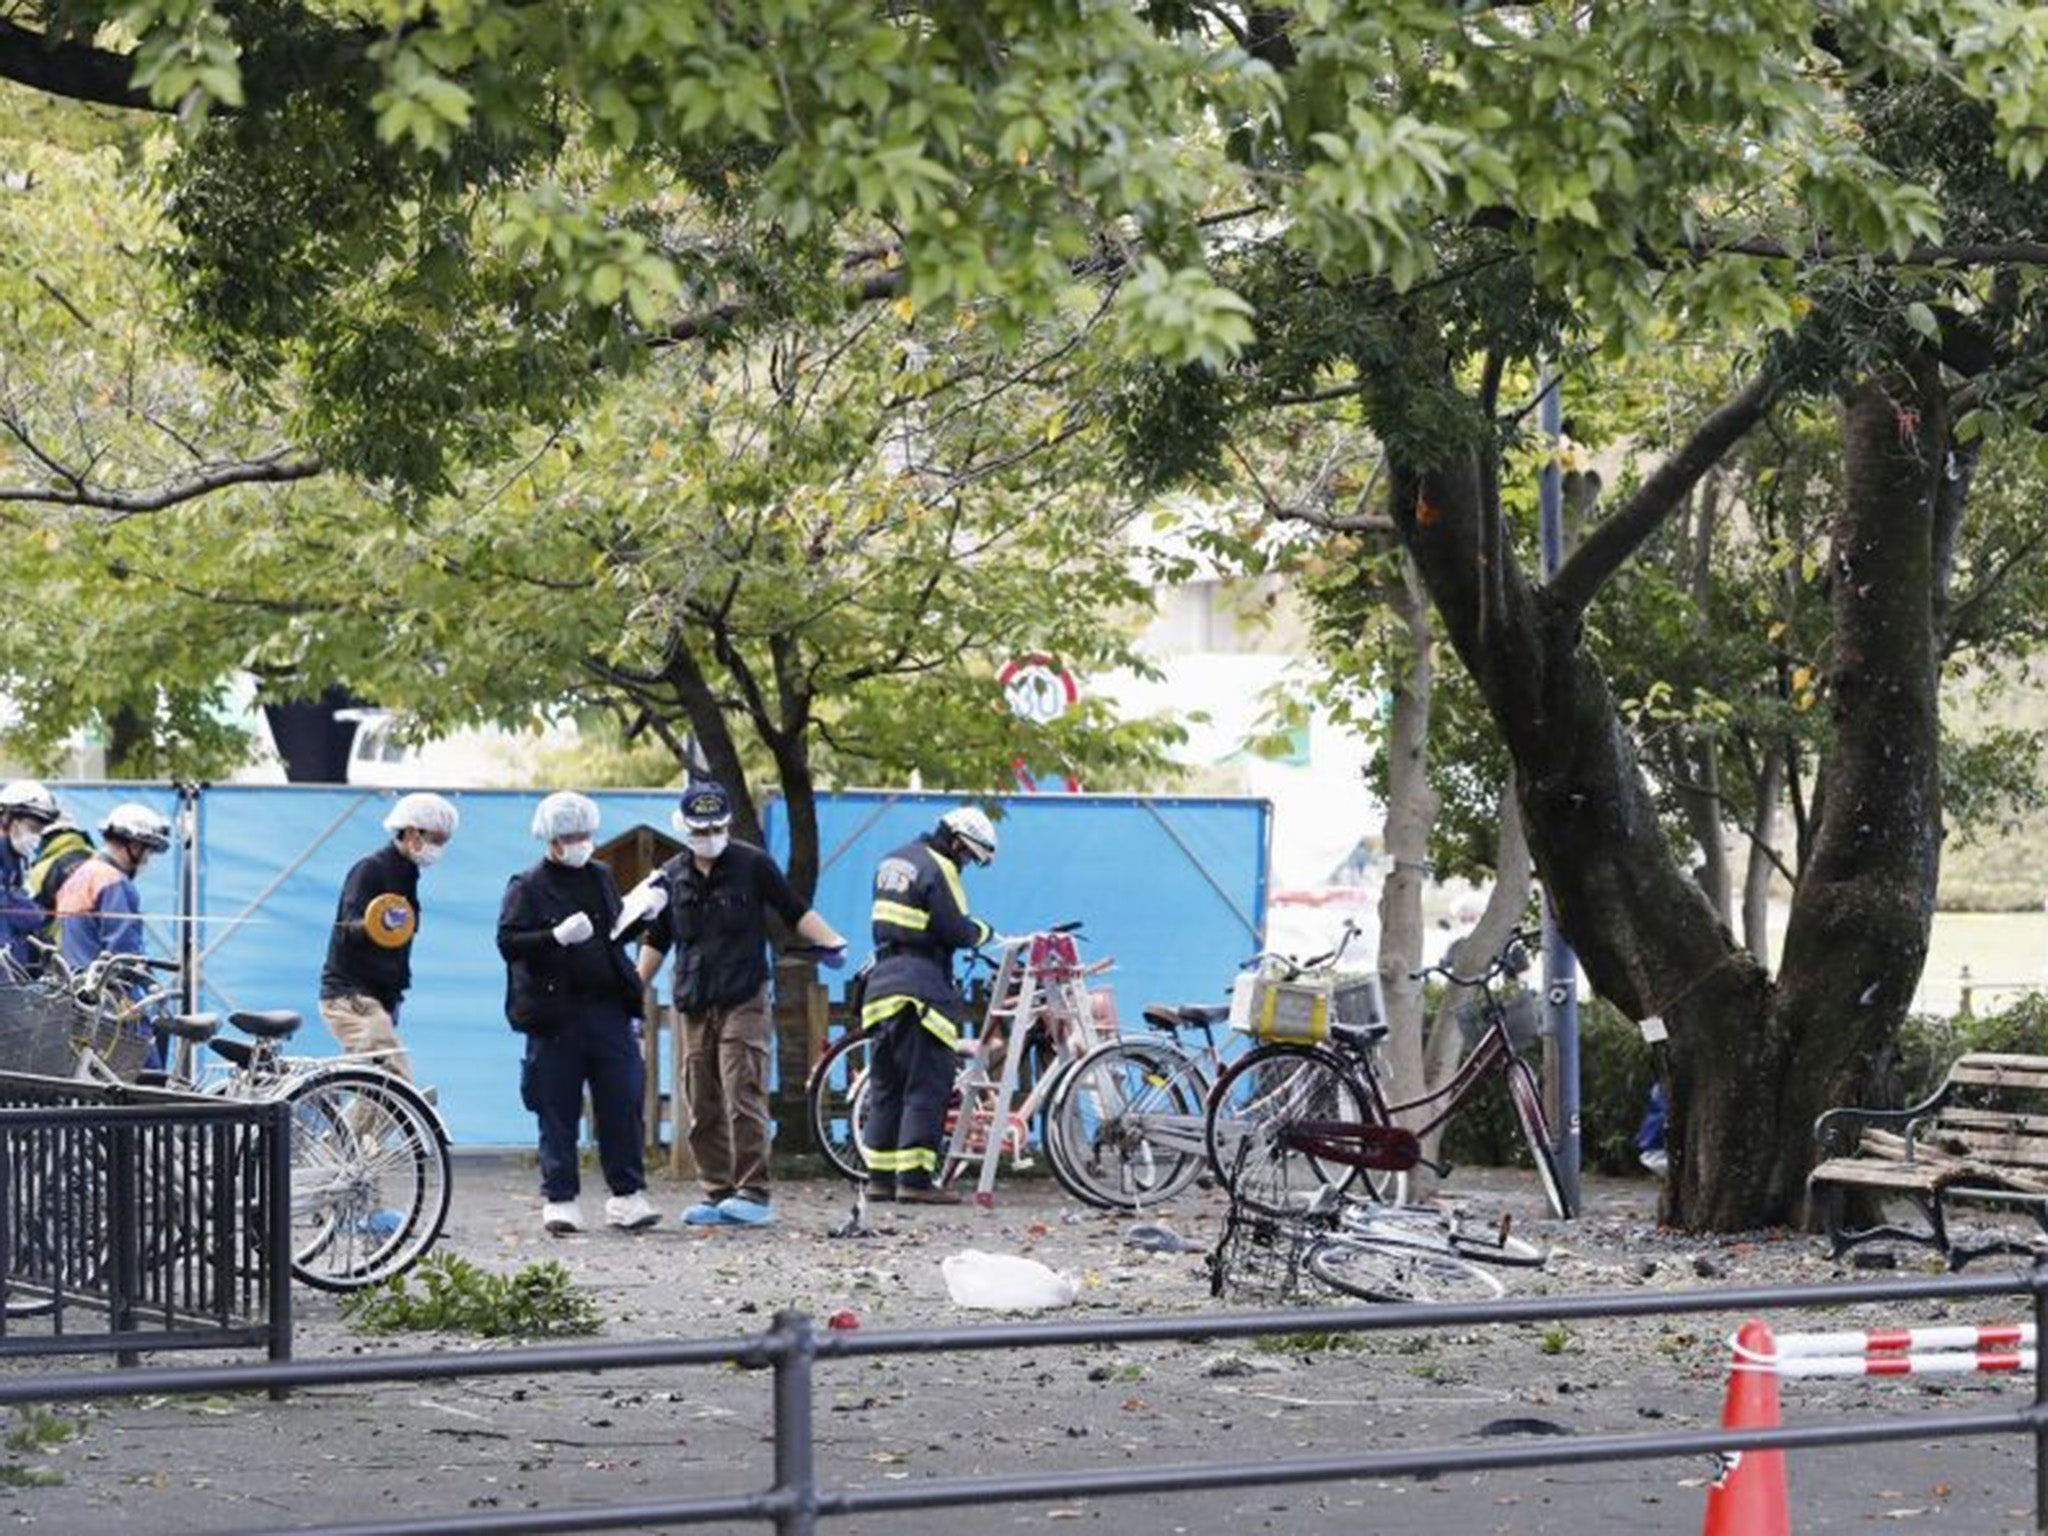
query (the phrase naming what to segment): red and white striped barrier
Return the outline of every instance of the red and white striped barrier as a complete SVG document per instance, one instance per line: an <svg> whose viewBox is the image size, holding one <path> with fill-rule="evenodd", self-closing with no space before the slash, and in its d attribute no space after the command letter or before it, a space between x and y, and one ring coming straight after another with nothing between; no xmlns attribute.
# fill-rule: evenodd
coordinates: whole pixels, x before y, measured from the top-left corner
<svg viewBox="0 0 2048 1536"><path fill-rule="evenodd" d="M1768 1354L1745 1346L1739 1337L1732 1341L1735 1370L1769 1371L1781 1377L1816 1378L2017 1373L2037 1370L2036 1333L2033 1324L1967 1325L1777 1335Z"/></svg>

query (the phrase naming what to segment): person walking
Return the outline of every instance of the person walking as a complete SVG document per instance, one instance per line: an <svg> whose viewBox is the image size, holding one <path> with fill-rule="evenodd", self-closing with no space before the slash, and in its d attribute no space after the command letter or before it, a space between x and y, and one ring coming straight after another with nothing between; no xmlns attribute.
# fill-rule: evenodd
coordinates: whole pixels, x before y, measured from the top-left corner
<svg viewBox="0 0 2048 1536"><path fill-rule="evenodd" d="M497 925L497 948L507 964L506 1018L526 1039L520 1097L538 1121L543 1228L557 1236L581 1232L579 1132L585 1089L589 1088L602 1171L610 1193L604 1210L607 1225L630 1231L644 1230L659 1219L644 1193L643 1134L644 1072L639 1027L645 987L623 942L610 936L621 915L621 900L610 869L591 861L601 812L593 800L572 792L557 792L538 803L531 832L546 844L544 858L509 881Z"/></svg>
<svg viewBox="0 0 2048 1536"><path fill-rule="evenodd" d="M731 801L723 786L706 782L687 789L671 819L687 846L627 896L621 922L624 931L643 930L638 970L643 981L654 979L669 948L676 949L671 998L683 1021L682 1066L689 1123L688 1142L703 1184L703 1198L681 1215L687 1225L763 1225L773 1220L769 1176L770 1123L768 1085L771 1033L767 914L773 911L799 937L824 951L823 964L843 965L845 942L820 915L796 897L781 870L764 850L730 837Z"/></svg>
<svg viewBox="0 0 2048 1536"><path fill-rule="evenodd" d="M49 922L48 912L37 902L30 871L47 829L60 818L59 806L50 791L37 780L16 780L0 786L0 948L12 976L30 976L40 968L41 956L32 941L42 935Z"/></svg>
<svg viewBox="0 0 2048 1536"><path fill-rule="evenodd" d="M393 839L352 866L344 880L319 986L320 1015L345 1052L377 1056L378 1064L410 1081L411 1059L398 1040L397 1027L400 1006L411 981L410 955L421 915L418 892L420 873L442 857L459 823L457 807L437 793L417 792L402 796L382 821Z"/></svg>
<svg viewBox="0 0 2048 1536"><path fill-rule="evenodd" d="M876 958L868 980L861 1024L875 1032L869 1055L869 1198L916 1204L958 1205L961 1196L936 1182L945 1116L956 1076L959 1029L969 1011L953 977L952 958L956 950L979 947L993 937L989 925L970 915L959 866L992 864L998 844L993 826L984 812L970 805L945 812L933 830L885 857L876 868L871 919Z"/></svg>

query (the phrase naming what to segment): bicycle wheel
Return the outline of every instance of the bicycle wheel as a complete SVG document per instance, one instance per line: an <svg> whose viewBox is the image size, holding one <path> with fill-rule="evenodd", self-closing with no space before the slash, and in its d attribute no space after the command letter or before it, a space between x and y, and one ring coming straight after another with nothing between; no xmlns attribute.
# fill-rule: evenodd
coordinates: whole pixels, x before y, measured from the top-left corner
<svg viewBox="0 0 2048 1536"><path fill-rule="evenodd" d="M1505 1286L1491 1270L1445 1251L1431 1251L1399 1243L1387 1244L1334 1237L1317 1245L1308 1255L1307 1268L1319 1280L1338 1291L1367 1301L1433 1303L1494 1301L1504 1294Z"/></svg>
<svg viewBox="0 0 2048 1536"><path fill-rule="evenodd" d="M1341 1236L1383 1246L1405 1246L1424 1251L1452 1254L1475 1262L1508 1268L1536 1268L1547 1262L1547 1252L1527 1240L1508 1233L1504 1224L1471 1224L1456 1215L1425 1206L1382 1205L1350 1200L1338 1223Z"/></svg>
<svg viewBox="0 0 2048 1536"><path fill-rule="evenodd" d="M432 1247L444 1227L453 1188L446 1135L423 1097L406 1081L372 1068L343 1068L315 1072L289 1080L281 1095L292 1106L291 1239L293 1272L304 1283L329 1291L352 1291L403 1273Z"/></svg>
<svg viewBox="0 0 2048 1536"><path fill-rule="evenodd" d="M824 1053L812 1069L807 1090L807 1105L814 1144L838 1173L851 1181L866 1178L866 1163L856 1131L856 1102L864 1099L871 1036L858 1030L841 1035Z"/></svg>
<svg viewBox="0 0 2048 1536"><path fill-rule="evenodd" d="M1514 1109L1550 1209L1558 1218L1569 1218L1574 1212L1565 1195L1552 1148L1550 1133L1542 1103L1540 1090L1531 1069L1519 1058L1510 1058L1506 1067L1506 1078Z"/></svg>
<svg viewBox="0 0 2048 1536"><path fill-rule="evenodd" d="M1338 1057L1320 1048L1268 1045L1248 1053L1222 1074L1211 1091L1205 1113L1205 1152L1210 1165L1235 1200L1265 1214L1283 1215L1300 1210L1326 1187L1342 1192L1358 1180L1362 1171L1352 1164L1319 1158L1286 1145L1277 1133L1288 1125L1309 1120L1359 1125L1377 1118L1367 1107L1373 1101ZM1393 1175L1376 1172L1367 1175L1367 1186L1375 1193L1390 1186Z"/></svg>
<svg viewBox="0 0 2048 1536"><path fill-rule="evenodd" d="M1045 1150L1056 1178L1074 1197L1100 1208L1131 1211L1170 1199L1194 1180L1204 1165L1205 1105L1209 1088L1199 1063L1173 1042L1132 1039L1107 1043L1085 1054L1061 1080L1046 1116Z"/></svg>

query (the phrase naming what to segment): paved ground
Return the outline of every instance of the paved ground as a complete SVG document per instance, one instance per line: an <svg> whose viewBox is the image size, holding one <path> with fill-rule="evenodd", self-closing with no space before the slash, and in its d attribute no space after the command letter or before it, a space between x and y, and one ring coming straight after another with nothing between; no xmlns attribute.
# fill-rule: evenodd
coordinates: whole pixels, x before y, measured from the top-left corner
<svg viewBox="0 0 2048 1536"><path fill-rule="evenodd" d="M822 1476L868 1487L938 1476L1334 1453L1354 1448L1486 1443L1490 1437L1711 1426L1720 1410L1728 1317L1637 1324L1479 1330L1329 1348L1297 1338L1274 1350L1191 1344L821 1365L818 1394ZM248 1399L126 1401L80 1414L77 1438L24 1459L63 1478L53 1486L0 1490L0 1520L80 1536L110 1532L242 1532L415 1513L454 1516L747 1490L769 1480L768 1381L761 1374L703 1369L304 1392L283 1405ZM867 1327L971 1319L948 1302L938 1261L968 1245L1033 1255L1082 1277L1081 1308L1106 1314L1212 1309L1197 1256L1147 1254L1122 1243L1126 1222L1078 1211L1048 1182L1013 1185L997 1211L902 1212L896 1234L858 1243L826 1237L844 1202L823 1183L785 1188L775 1230L592 1235L558 1242L538 1233L530 1163L464 1159L448 1246L495 1269L555 1255L600 1299L610 1337L719 1335L761 1325L777 1307L854 1311ZM1122 1500L1042 1500L969 1512L827 1523L831 1532L950 1533L1072 1524L1149 1536L1188 1532L1504 1533L1697 1532L1707 1467L1698 1461ZM1887 1530L2006 1533L2030 1528L2031 1459L2018 1443L1948 1443L1801 1455L1791 1465L1795 1531ZM1527 1176L1460 1173L1454 1187L1482 1208L1515 1210L1520 1229L1559 1245L1549 1272L1516 1281L1517 1292L1826 1278L1841 1274L1807 1237L1702 1245L1655 1232L1648 1183L1597 1183L1587 1217L1569 1227L1535 1220ZM1786 1388L1788 1419L2009 1404L2018 1382L1795 1383ZM447 1338L366 1339L344 1324L332 1299L299 1292L299 1355L489 1347ZM1195 1193L1164 1215L1179 1231L1207 1241L1221 1213L1216 1197ZM1918 1307L1911 1319L1987 1318L2013 1310ZM657 1186L665 1216L686 1203L688 1191ZM1810 1326L1847 1326L1841 1309Z"/></svg>

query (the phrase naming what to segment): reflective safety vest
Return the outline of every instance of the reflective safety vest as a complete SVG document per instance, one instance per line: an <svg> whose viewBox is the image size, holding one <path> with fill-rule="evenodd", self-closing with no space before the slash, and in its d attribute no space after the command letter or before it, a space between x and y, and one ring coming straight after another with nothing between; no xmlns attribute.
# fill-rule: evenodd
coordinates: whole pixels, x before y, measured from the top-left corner
<svg viewBox="0 0 2048 1536"><path fill-rule="evenodd" d="M978 947L993 935L988 925L970 915L958 870L927 835L889 854L878 864L874 878L871 926L877 957L868 982L862 1016L863 1027L876 1027L911 1009L920 1024L951 1047L958 1041L958 1021L966 1016L966 1005L953 980L951 960L956 950Z"/></svg>

